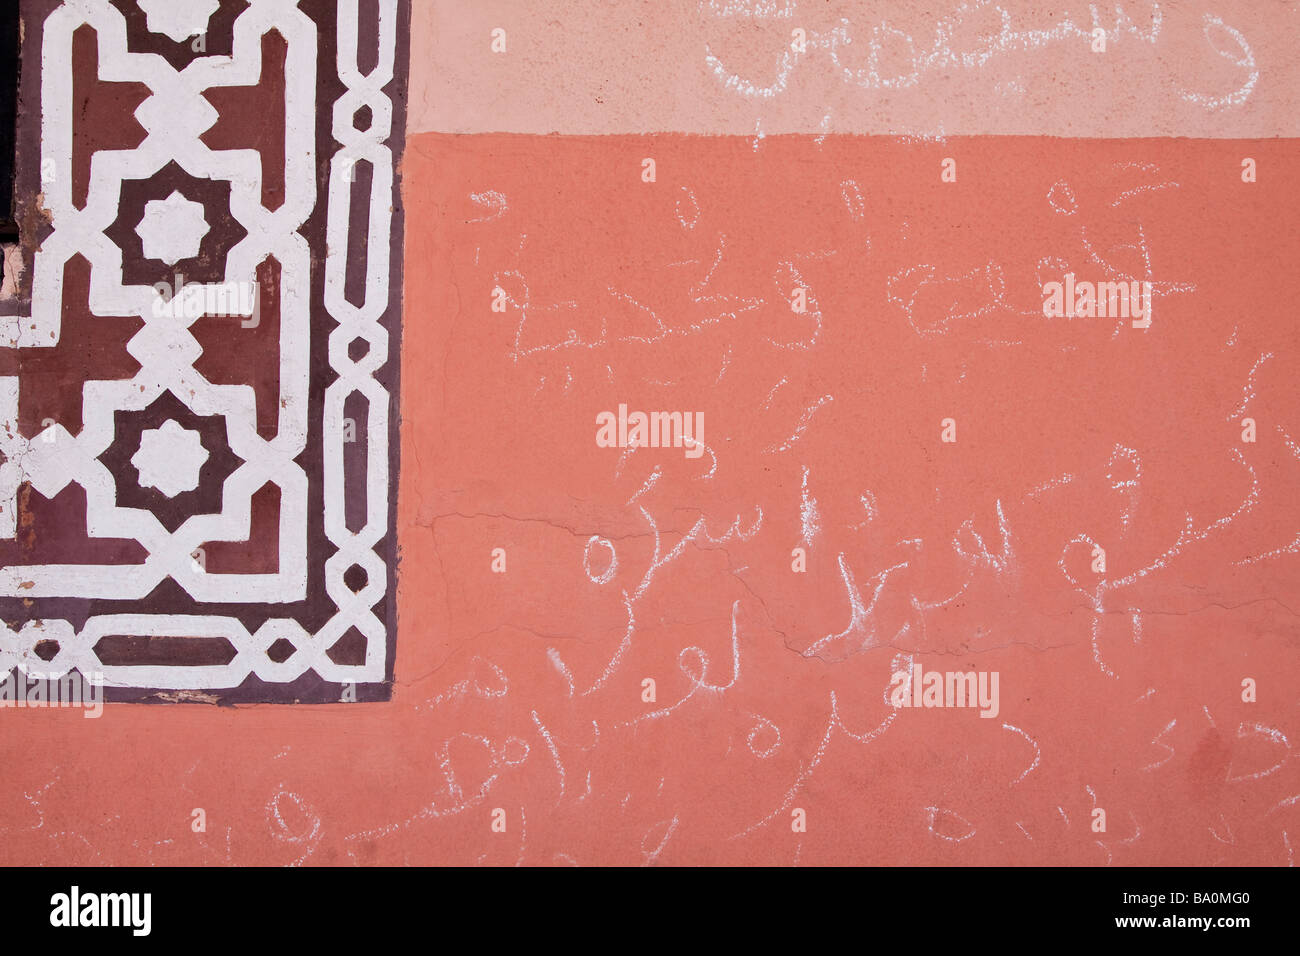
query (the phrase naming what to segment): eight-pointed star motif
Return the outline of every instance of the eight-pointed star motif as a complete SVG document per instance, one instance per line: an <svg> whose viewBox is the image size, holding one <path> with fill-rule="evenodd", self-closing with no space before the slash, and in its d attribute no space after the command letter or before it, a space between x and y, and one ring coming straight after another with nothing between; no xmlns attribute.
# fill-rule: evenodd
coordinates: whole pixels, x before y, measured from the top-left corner
<svg viewBox="0 0 1300 956"><path fill-rule="evenodd" d="M144 214L136 230L142 241L142 251L145 258L158 259L169 265L199 255L202 239L211 229L205 218L203 205L188 199L176 190L164 200L152 200L146 204Z"/></svg>
<svg viewBox="0 0 1300 956"><path fill-rule="evenodd" d="M199 433L182 427L174 420L170 419L159 428L142 432L140 447L131 460L139 473L139 484L143 487L153 487L169 498L198 487L200 471L210 454L203 446Z"/></svg>
<svg viewBox="0 0 1300 956"><path fill-rule="evenodd" d="M197 34L206 33L210 16L220 8L219 0L139 0L138 5L145 14L149 31L163 34L180 43Z"/></svg>

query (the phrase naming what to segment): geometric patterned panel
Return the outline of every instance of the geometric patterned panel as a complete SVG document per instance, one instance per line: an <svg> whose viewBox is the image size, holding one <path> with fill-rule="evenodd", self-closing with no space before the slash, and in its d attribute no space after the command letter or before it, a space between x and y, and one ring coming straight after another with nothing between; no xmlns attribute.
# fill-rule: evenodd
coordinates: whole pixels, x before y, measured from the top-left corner
<svg viewBox="0 0 1300 956"><path fill-rule="evenodd" d="M75 670L117 700L300 701L388 699L394 652L396 422L402 216L396 171L404 132L409 6L400 0L39 0L25 4L16 189L25 266L20 293L0 313L0 669L56 678Z"/></svg>

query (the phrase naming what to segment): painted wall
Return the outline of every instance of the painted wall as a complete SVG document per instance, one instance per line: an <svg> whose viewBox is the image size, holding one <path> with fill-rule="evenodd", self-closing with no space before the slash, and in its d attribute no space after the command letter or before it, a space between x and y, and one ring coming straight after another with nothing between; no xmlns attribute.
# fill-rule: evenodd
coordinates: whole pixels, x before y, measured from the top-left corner
<svg viewBox="0 0 1300 956"><path fill-rule="evenodd" d="M356 703L286 703L268 663L269 703L111 703L96 721L73 709L0 709L9 782L0 792L6 863L898 864L1289 865L1297 832L1295 596L1300 529L1296 336L1286 306L1297 292L1292 4L1132 3L1100 20L1107 49L1094 53L1088 5L981 5L752 3L474 4L417 0L411 12L409 114L393 211L405 216L400 258L351 286L355 303L401 272L401 312L383 316L400 387L396 495L396 621L390 677ZM1044 314L1047 283L1136 282L1141 309L1122 315ZM619 408L689 415L699 446L629 447ZM974 674L985 706L924 706L929 673ZM312 328L331 333L320 264ZM341 258L378 263L374 242ZM318 673L316 700L345 686Z"/></svg>

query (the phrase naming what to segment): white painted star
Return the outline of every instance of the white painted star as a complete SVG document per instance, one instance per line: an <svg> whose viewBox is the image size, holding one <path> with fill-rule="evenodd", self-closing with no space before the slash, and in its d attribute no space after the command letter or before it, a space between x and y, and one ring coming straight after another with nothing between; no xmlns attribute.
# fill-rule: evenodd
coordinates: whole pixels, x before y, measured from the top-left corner
<svg viewBox="0 0 1300 956"><path fill-rule="evenodd" d="M166 200L153 200L146 204L144 214L136 230L143 243L143 255L148 258L158 259L170 265L198 255L203 238L211 229L206 220L202 204L189 200L175 190Z"/></svg>
<svg viewBox="0 0 1300 956"><path fill-rule="evenodd" d="M143 431L139 449L130 461L139 473L139 484L143 487L154 487L169 498L197 487L201 468L210 455L203 446L199 432L187 429L170 419L159 428Z"/></svg>
<svg viewBox="0 0 1300 956"><path fill-rule="evenodd" d="M206 32L209 18L219 7L219 0L139 0L139 7L146 15L147 26L150 31L163 34L179 43L193 36Z"/></svg>

